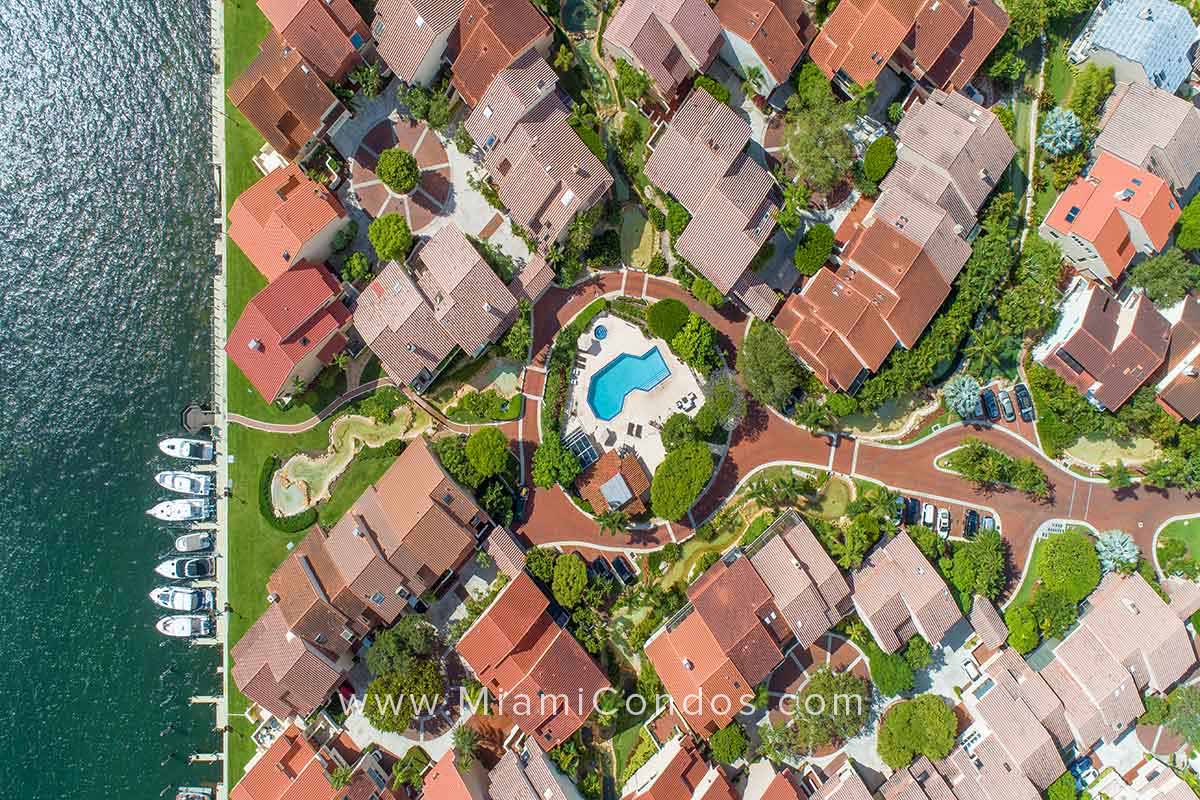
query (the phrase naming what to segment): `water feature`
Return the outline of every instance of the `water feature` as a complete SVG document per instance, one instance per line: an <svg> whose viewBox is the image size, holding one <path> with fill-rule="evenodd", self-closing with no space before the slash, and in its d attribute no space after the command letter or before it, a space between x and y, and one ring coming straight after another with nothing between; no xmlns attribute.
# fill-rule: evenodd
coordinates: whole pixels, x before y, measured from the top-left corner
<svg viewBox="0 0 1200 800"><path fill-rule="evenodd" d="M670 370L657 346L640 356L627 353L622 353L601 369L590 380L587 397L588 403L598 420L607 421L616 417L622 409L626 395L637 390L648 391L670 376Z"/></svg>
<svg viewBox="0 0 1200 800"><path fill-rule="evenodd" d="M568 32L582 34L596 30L600 9L596 0L567 0L562 7L561 18L563 26Z"/></svg>
<svg viewBox="0 0 1200 800"><path fill-rule="evenodd" d="M5 682L0 708L1 779L8 795L37 800L67 797L156 798L165 787L217 781L218 765L186 765L188 754L219 749L211 706L188 706L187 697L217 691L218 651L165 640L152 628L159 615L146 595L157 582L152 566L171 548L171 536L143 511L165 495L153 481L155 471L177 466L156 450L157 438L178 433L178 410L190 400L207 400L211 389L210 324L216 199L210 158L209 5L204 2L129 0L11 0L0 5L1 156L6 167L0 174L0 282L4 391L0 406L0 485L7 515L0 536Z"/></svg>

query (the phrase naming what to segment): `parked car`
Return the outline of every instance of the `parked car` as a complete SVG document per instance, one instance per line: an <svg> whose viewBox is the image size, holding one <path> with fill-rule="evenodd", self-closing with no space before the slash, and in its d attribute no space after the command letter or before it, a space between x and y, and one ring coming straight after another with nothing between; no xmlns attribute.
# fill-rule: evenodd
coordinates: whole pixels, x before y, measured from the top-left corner
<svg viewBox="0 0 1200 800"><path fill-rule="evenodd" d="M979 526L979 515L977 511L970 509L966 511L964 519L964 534L966 538L972 538L977 531Z"/></svg>
<svg viewBox="0 0 1200 800"><path fill-rule="evenodd" d="M983 517L982 528L986 531L991 531L996 529L996 521L990 514Z"/></svg>
<svg viewBox="0 0 1200 800"><path fill-rule="evenodd" d="M977 397L975 406L972 418L981 420L986 418L981 398Z"/></svg>
<svg viewBox="0 0 1200 800"><path fill-rule="evenodd" d="M935 521L936 509L931 503L925 503L923 507L921 520L923 525L930 528L934 527Z"/></svg>
<svg viewBox="0 0 1200 800"><path fill-rule="evenodd" d="M1016 396L1016 400L1022 419L1028 422L1034 421L1034 408L1030 394L1026 386L1022 383L1017 383L1014 387L1014 392Z"/></svg>
<svg viewBox="0 0 1200 800"><path fill-rule="evenodd" d="M951 529L951 519L950 512L947 508L938 509L937 520L937 531L943 538L948 537Z"/></svg>
<svg viewBox="0 0 1200 800"><path fill-rule="evenodd" d="M982 393L982 400L987 419L991 421L995 421L999 419L1000 413L995 393L992 389L988 389Z"/></svg>
<svg viewBox="0 0 1200 800"><path fill-rule="evenodd" d="M982 676L973 659L969 656L964 656L961 661L961 665L972 682L977 680Z"/></svg>
<svg viewBox="0 0 1200 800"><path fill-rule="evenodd" d="M617 575L624 584L631 585L636 582L636 577L632 569L622 556L619 555L612 559L612 566Z"/></svg>
<svg viewBox="0 0 1200 800"><path fill-rule="evenodd" d="M919 500L910 497L905 500L906 505L905 520L905 524L915 524L920 521L921 513L921 504Z"/></svg>
<svg viewBox="0 0 1200 800"><path fill-rule="evenodd" d="M1016 417L1013 404L1009 394L1006 390L999 391L999 399L1003 414L1005 420L1009 422L1015 421Z"/></svg>
<svg viewBox="0 0 1200 800"><path fill-rule="evenodd" d="M896 525L899 525L903 523L906 511L906 503L903 497L897 496L895 502L896 507L895 510L893 520Z"/></svg>

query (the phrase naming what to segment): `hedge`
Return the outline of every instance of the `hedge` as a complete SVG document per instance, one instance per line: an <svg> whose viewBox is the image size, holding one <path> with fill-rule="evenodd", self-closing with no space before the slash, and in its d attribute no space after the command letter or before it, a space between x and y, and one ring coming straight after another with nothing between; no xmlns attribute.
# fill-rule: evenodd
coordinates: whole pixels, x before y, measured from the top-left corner
<svg viewBox="0 0 1200 800"><path fill-rule="evenodd" d="M731 93L729 89L714 79L706 75L701 75L696 77L693 83L694 87L701 89L709 93L712 97L725 104L729 104L731 100Z"/></svg>
<svg viewBox="0 0 1200 800"><path fill-rule="evenodd" d="M808 276L815 275L826 262L832 254L834 245L834 231L830 226L823 224L817 224L808 229L804 237L797 247L793 257L796 268L801 274Z"/></svg>
<svg viewBox="0 0 1200 800"><path fill-rule="evenodd" d="M310 508L297 514L286 517L280 517L275 514L271 496L271 487L273 476L279 466L279 458L273 455L265 459L260 474L260 487L259 498L260 512L265 519L276 529L286 533L295 533L309 528L317 522L318 514L316 508Z"/></svg>
<svg viewBox="0 0 1200 800"><path fill-rule="evenodd" d="M896 141L889 136L882 136L869 145L864 156L863 170L866 177L871 181L878 182L884 178L896 162Z"/></svg>
<svg viewBox="0 0 1200 800"><path fill-rule="evenodd" d="M681 301L671 298L656 301L646 312L646 321L651 333L656 337L671 342L687 322L690 312L687 306Z"/></svg>
<svg viewBox="0 0 1200 800"><path fill-rule="evenodd" d="M569 324L561 329L555 338L547 361L545 385L543 391L543 400L540 412L543 435L556 434L560 431L562 407L569 371L573 364L579 337L597 315L608 308L608 299L600 298L590 304Z"/></svg>

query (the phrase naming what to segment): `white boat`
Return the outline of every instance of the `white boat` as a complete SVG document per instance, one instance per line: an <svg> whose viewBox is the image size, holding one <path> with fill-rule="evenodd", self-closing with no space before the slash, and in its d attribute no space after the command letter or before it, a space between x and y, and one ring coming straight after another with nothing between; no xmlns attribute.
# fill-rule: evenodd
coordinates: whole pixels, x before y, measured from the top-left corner
<svg viewBox="0 0 1200 800"><path fill-rule="evenodd" d="M155 567L155 572L165 578L177 580L200 579L212 577L215 572L215 563L212 557L180 557L165 560Z"/></svg>
<svg viewBox="0 0 1200 800"><path fill-rule="evenodd" d="M175 539L175 548L177 552L184 553L193 553L207 551L211 549L213 545L213 537L211 533L206 531L198 532L181 535Z"/></svg>
<svg viewBox="0 0 1200 800"><path fill-rule="evenodd" d="M211 589L199 589L175 586L161 586L154 589L149 595L150 599L157 605L163 608L174 611L191 612L212 609L215 604L215 591Z"/></svg>
<svg viewBox="0 0 1200 800"><path fill-rule="evenodd" d="M156 623L156 629L165 636L180 638L191 638L211 635L214 627L212 619L205 615L193 614L165 616Z"/></svg>
<svg viewBox="0 0 1200 800"><path fill-rule="evenodd" d="M160 502L148 510L148 514L160 520L171 522L199 521L207 519L212 514L208 501L201 499L174 499Z"/></svg>
<svg viewBox="0 0 1200 800"><path fill-rule="evenodd" d="M215 796L213 789L205 787L179 787L174 800L212 800Z"/></svg>
<svg viewBox="0 0 1200 800"><path fill-rule="evenodd" d="M214 449L211 442L200 440L172 437L160 441L159 446L160 450L167 455L179 458L198 461L212 461L214 454Z"/></svg>
<svg viewBox="0 0 1200 800"><path fill-rule="evenodd" d="M155 477L156 482L165 489L183 494L198 495L206 495L210 493L212 488L212 476L186 471L167 470L158 472Z"/></svg>

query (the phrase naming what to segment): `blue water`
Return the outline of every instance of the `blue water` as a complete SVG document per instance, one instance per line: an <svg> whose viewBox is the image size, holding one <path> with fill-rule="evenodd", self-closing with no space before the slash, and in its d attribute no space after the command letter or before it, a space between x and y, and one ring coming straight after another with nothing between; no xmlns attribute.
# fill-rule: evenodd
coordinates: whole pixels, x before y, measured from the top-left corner
<svg viewBox="0 0 1200 800"><path fill-rule="evenodd" d="M620 413L627 395L636 390L649 391L671 374L658 348L654 347L643 355L621 354L592 377L588 391L588 403L597 418L604 421L611 420Z"/></svg>
<svg viewBox="0 0 1200 800"><path fill-rule="evenodd" d="M597 340L604 340L607 336L607 330L606 326L602 325L597 325L594 331L594 335Z"/></svg>

